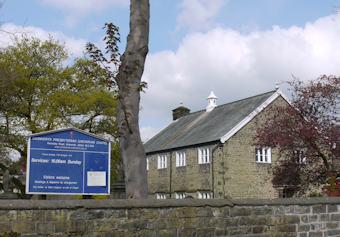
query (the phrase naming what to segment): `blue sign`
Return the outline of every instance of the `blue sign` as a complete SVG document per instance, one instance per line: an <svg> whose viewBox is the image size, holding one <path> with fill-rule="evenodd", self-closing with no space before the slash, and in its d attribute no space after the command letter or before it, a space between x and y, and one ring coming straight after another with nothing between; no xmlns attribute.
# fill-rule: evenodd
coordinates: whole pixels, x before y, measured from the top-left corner
<svg viewBox="0 0 340 237"><path fill-rule="evenodd" d="M32 135L29 139L28 148L27 166L26 193L31 194L81 194L85 195L100 194L110 194L110 142L94 135L77 129L66 129L46 132Z"/></svg>

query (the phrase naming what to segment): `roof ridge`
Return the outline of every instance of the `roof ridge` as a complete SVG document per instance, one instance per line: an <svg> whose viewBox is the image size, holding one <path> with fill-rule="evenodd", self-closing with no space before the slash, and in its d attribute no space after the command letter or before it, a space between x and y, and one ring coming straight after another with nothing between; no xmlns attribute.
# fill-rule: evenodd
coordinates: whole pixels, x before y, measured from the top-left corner
<svg viewBox="0 0 340 237"><path fill-rule="evenodd" d="M234 103L243 101L249 99L260 96L271 93L275 93L277 91L273 90L271 91L266 92L256 95L241 99L230 102L216 106L215 109L219 107L220 107L232 104ZM205 111L205 109L201 109L203 110L200 110L187 114L190 115L201 112Z"/></svg>
<svg viewBox="0 0 340 237"><path fill-rule="evenodd" d="M256 95L245 98L230 102L223 104L222 104L216 107L228 105L234 103L250 99L261 96L266 95L264 94L274 93L277 91L273 90L271 91L270 91Z"/></svg>

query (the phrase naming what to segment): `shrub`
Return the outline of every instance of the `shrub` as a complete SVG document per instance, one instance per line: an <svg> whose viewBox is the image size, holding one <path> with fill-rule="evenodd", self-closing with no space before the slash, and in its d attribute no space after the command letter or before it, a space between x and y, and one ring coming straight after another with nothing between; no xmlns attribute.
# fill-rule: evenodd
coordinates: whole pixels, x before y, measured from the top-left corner
<svg viewBox="0 0 340 237"><path fill-rule="evenodd" d="M334 174L330 173L327 175L326 184L323 188L323 192L329 197L340 196L340 178L335 176Z"/></svg>

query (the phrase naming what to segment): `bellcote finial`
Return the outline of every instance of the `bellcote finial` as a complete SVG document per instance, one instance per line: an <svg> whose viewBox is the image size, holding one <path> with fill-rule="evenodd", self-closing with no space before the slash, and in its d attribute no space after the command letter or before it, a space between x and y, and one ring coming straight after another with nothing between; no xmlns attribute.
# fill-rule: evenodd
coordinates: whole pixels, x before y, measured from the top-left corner
<svg viewBox="0 0 340 237"><path fill-rule="evenodd" d="M207 98L208 102L208 106L206 108L206 112L209 112L213 110L217 105L216 106L216 102L218 98L218 96L217 98L213 91L212 90Z"/></svg>
<svg viewBox="0 0 340 237"><path fill-rule="evenodd" d="M276 81L275 84L275 89L276 91L279 90L279 82Z"/></svg>

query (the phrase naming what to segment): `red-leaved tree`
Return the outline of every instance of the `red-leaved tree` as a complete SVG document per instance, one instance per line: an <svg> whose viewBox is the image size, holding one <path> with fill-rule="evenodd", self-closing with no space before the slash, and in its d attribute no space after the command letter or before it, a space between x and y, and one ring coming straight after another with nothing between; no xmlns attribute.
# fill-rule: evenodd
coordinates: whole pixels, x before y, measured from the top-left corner
<svg viewBox="0 0 340 237"><path fill-rule="evenodd" d="M288 82L291 87L292 93L292 98L289 105L277 106L272 105L268 107L268 114L264 123L258 123L257 133L254 139L256 145L263 146L277 147L279 150L280 158L278 163L273 166L273 185L281 187L287 187L295 193L303 193L313 186L316 187L326 183L326 177L330 172L336 176L340 176L340 128L339 124L340 94L340 77L324 75L315 80L306 83L296 79Z"/></svg>

